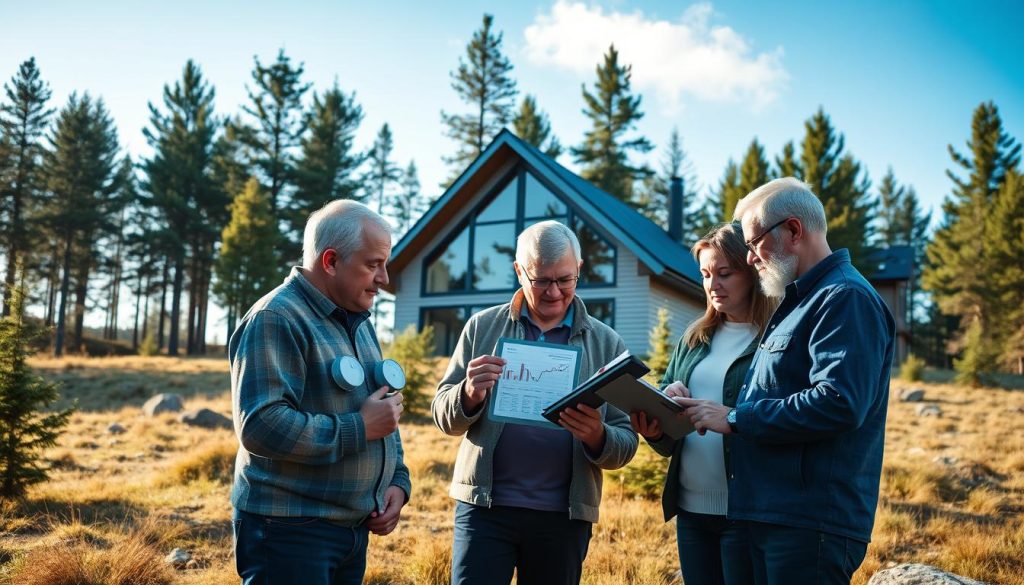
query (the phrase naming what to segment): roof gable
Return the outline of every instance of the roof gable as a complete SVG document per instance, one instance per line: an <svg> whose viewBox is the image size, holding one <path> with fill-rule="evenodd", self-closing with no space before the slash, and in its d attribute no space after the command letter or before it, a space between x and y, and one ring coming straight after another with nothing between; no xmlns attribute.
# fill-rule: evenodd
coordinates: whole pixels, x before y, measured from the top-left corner
<svg viewBox="0 0 1024 585"><path fill-rule="evenodd" d="M514 156L525 163L529 169L555 187L561 196L587 220L601 227L629 249L655 275L677 281L682 280L691 287L699 286L700 278L699 268L687 249L681 244L672 240L659 226L618 199L591 184L505 129L501 131L487 148L417 222L394 247L391 263L395 270L401 270L438 230L432 228L434 221L453 216L470 200L465 188L481 184L488 178L483 176L502 167Z"/></svg>

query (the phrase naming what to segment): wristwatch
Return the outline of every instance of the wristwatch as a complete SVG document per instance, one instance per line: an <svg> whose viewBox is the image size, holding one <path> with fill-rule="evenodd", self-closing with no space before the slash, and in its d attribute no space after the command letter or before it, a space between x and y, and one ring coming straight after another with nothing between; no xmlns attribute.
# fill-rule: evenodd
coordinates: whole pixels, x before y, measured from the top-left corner
<svg viewBox="0 0 1024 585"><path fill-rule="evenodd" d="M727 413L726 420L728 424L732 433L738 433L737 422L737 412L735 408L733 408Z"/></svg>

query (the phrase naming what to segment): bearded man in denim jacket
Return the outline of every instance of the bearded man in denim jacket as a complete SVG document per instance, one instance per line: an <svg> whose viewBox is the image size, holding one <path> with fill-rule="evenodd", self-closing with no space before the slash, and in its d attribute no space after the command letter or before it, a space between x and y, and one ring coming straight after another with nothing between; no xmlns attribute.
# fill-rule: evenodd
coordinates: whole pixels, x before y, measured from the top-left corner
<svg viewBox="0 0 1024 585"><path fill-rule="evenodd" d="M735 433L728 481L730 518L747 522L757 584L848 583L865 556L877 505L895 328L893 317L876 291L852 265L848 250L831 251L826 239L826 220L823 205L804 183L788 177L765 184L739 201L735 213L749 239L747 261L759 270L765 294L782 299L761 340L734 409L703 400L677 399L700 432Z"/></svg>

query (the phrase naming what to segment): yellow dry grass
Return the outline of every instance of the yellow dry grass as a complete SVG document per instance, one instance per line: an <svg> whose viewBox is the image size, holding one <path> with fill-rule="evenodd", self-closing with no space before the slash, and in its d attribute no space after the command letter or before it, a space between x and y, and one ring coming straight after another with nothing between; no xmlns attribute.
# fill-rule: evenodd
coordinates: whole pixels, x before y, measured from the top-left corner
<svg viewBox="0 0 1024 585"><path fill-rule="evenodd" d="M162 391L183 394L188 408L207 407L228 415L231 410L226 360L151 358L33 359L32 364L43 376L63 383L62 405L77 401L78 408L60 442L45 455L52 465L50 482L32 488L24 502L0 503L0 584L135 583L209 585L236 582L232 554L228 470L235 441L231 431L187 428L169 414L147 419L140 410L146 398ZM853 582L863 585L876 570L901 562L925 562L987 583L1024 584L1024 392L965 388L944 384L913 384L926 388L926 400L942 407L943 417L917 417L914 405L891 400L882 491L873 540L866 559ZM403 585L448 583L453 505L446 492L459 439L444 436L421 417L403 423L406 459L414 481L414 495L398 529L389 537L372 537L365 583ZM601 523L596 526L582 580L586 585L679 584L673 525L662 522L659 501L634 497L635 489L618 481L638 474L620 474L606 479ZM176 546L190 551L195 561L188 569L173 570L161 560ZM122 424L128 432L114 436L106 431L113 421ZM893 381L893 397L910 384Z"/></svg>

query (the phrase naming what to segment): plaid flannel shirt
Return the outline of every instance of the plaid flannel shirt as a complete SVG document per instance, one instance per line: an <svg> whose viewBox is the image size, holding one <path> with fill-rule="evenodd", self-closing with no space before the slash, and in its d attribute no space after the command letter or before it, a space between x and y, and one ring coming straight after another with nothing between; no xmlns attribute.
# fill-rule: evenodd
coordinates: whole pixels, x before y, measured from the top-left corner
<svg viewBox="0 0 1024 585"><path fill-rule="evenodd" d="M350 316L314 287L295 267L283 283L254 304L237 327L229 342L234 427L240 442L231 497L232 504L242 511L271 516L308 516L325 518L351 527L360 523L373 511L382 508L384 492L391 485L402 488L408 498L411 492L410 474L404 463L400 434L397 430L385 438L367 442L359 408L372 391L370 371L382 355L373 327L364 314L353 319L352 338L346 330ZM352 391L344 390L334 382L329 371L334 360L344 354L357 358L367 371L366 382Z"/></svg>

